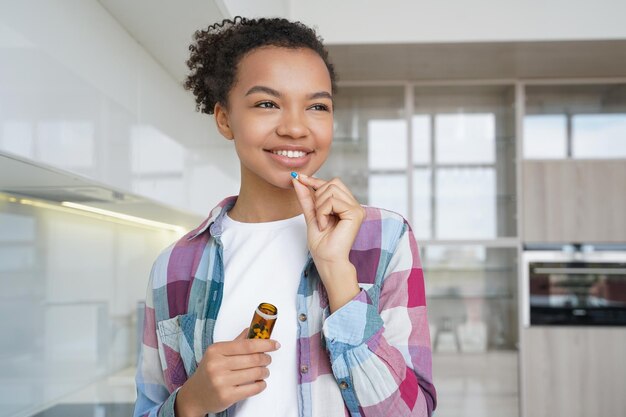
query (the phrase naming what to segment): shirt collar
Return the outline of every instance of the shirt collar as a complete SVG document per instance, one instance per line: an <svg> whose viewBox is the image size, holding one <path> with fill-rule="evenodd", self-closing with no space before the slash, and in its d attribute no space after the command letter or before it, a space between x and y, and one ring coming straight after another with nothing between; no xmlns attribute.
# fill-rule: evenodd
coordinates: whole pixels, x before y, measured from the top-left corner
<svg viewBox="0 0 626 417"><path fill-rule="evenodd" d="M221 201L218 205L211 210L209 217L202 222L196 229L192 230L189 234L188 240L191 240L202 234L208 230L211 236L220 236L222 232L222 220L225 215L234 205L237 199L237 196L230 196Z"/></svg>

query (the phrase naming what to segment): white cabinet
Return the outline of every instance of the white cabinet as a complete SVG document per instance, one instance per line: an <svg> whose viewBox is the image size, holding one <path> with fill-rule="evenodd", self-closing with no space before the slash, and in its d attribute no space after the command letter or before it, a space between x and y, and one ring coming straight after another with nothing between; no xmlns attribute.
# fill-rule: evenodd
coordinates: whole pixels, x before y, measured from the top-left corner
<svg viewBox="0 0 626 417"><path fill-rule="evenodd" d="M534 327L522 330L521 337L522 384L521 391L523 417L577 417L600 416L623 416L626 409L626 356L623 351L626 344L626 329L619 327L588 328L578 327Z"/></svg>

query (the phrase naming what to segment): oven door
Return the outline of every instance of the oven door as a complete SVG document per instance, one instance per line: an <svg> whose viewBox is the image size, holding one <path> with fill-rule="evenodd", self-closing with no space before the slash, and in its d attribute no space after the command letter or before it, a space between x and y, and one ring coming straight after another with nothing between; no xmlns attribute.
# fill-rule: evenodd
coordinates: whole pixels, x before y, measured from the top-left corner
<svg viewBox="0 0 626 417"><path fill-rule="evenodd" d="M618 252L593 252L585 254L578 253L574 254L558 251L528 251L523 254L523 265L524 271L523 318L525 326L536 325L626 325L626 254Z"/></svg>

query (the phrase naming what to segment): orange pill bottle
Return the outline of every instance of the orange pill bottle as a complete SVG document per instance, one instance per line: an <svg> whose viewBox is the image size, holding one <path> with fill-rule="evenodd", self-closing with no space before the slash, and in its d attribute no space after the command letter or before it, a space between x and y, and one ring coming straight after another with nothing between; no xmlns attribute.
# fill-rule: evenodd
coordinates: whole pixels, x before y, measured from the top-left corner
<svg viewBox="0 0 626 417"><path fill-rule="evenodd" d="M271 335L274 326L277 319L277 307L269 303L261 303L256 309L251 322L247 338L250 339L269 339Z"/></svg>

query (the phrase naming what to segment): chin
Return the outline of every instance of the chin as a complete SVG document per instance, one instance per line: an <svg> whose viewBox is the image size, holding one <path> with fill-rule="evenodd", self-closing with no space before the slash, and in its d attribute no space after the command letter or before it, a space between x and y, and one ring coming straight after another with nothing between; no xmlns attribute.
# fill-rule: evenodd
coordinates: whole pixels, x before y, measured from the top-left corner
<svg viewBox="0 0 626 417"><path fill-rule="evenodd" d="M293 186L291 176L288 174L286 174L287 178L283 178L282 176L278 177L269 177L262 178L267 185L283 190L286 189L293 189Z"/></svg>
<svg viewBox="0 0 626 417"><path fill-rule="evenodd" d="M278 188L285 189L293 189L293 185L291 177L288 178L287 181L279 183L280 184L275 184Z"/></svg>

